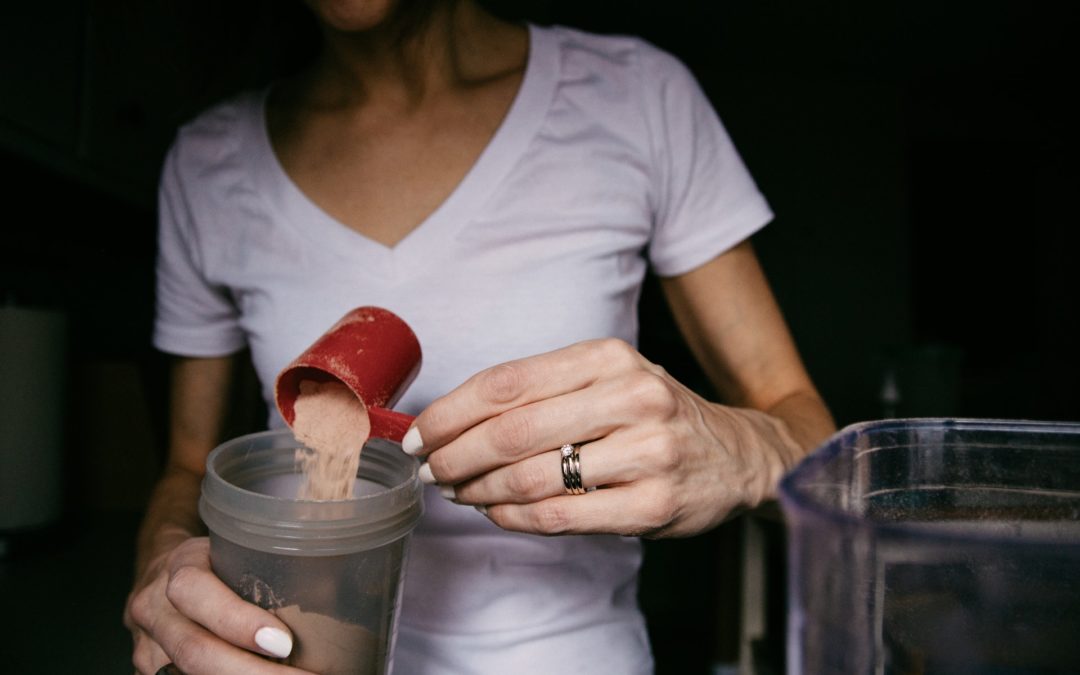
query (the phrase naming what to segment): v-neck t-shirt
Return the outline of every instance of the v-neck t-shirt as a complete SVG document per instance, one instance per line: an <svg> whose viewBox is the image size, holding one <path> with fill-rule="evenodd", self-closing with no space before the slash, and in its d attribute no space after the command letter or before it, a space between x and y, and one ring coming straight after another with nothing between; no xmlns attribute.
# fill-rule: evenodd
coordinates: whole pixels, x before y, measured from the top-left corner
<svg viewBox="0 0 1080 675"><path fill-rule="evenodd" d="M613 337L637 344L639 291L648 265L662 277L688 273L748 237L773 217L723 127L691 74L677 59L637 38L595 35L567 28L529 26L529 61L519 90L499 129L449 197L400 242L389 248L336 221L298 189L277 160L265 127L265 91L248 92L213 107L181 129L167 157L161 177L157 312L153 343L164 352L195 357L227 355L249 346L274 428L284 426L274 407L272 387L277 373L350 309L363 305L385 306L409 323L421 342L424 366L396 408L414 414L483 368L594 338ZM431 487L425 493L426 513L411 540L394 661L398 673L651 673L651 656L635 593L641 550L637 539L614 536L541 537L503 531L470 507L447 502Z"/></svg>

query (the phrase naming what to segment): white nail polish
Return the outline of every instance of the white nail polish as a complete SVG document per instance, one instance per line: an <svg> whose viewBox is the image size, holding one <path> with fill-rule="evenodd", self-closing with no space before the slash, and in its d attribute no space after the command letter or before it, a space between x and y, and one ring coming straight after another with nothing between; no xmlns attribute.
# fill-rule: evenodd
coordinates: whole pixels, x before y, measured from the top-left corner
<svg viewBox="0 0 1080 675"><path fill-rule="evenodd" d="M428 463L425 463L420 465L418 472L418 476L421 481L426 484L433 484L437 482Z"/></svg>
<svg viewBox="0 0 1080 675"><path fill-rule="evenodd" d="M454 487L450 485L443 485L439 487L439 491L442 497L448 500L453 501L456 497L456 495Z"/></svg>
<svg viewBox="0 0 1080 675"><path fill-rule="evenodd" d="M486 506L484 505L476 505L474 508L480 513L485 516L489 515L488 514L488 510Z"/></svg>
<svg viewBox="0 0 1080 675"><path fill-rule="evenodd" d="M254 638L257 645L262 649L272 655L279 658L286 658L291 652L293 645L291 637L285 632L279 629L267 626L259 629L256 633Z"/></svg>
<svg viewBox="0 0 1080 675"><path fill-rule="evenodd" d="M418 427L412 426L407 432L402 439L401 445L404 452L410 455L415 456L423 450L423 442Z"/></svg>

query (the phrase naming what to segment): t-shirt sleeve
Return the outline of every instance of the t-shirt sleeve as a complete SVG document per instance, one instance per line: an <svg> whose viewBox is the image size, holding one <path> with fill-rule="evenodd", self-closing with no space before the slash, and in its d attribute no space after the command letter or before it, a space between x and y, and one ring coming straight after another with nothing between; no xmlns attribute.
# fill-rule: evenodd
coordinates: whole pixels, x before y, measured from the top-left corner
<svg viewBox="0 0 1080 675"><path fill-rule="evenodd" d="M648 97L645 103L649 121L654 155L655 207L654 231L648 250L649 259L656 273L662 276L675 276L692 270L734 246L768 223L773 214L734 146L726 130L692 74L682 63L667 53L649 47L642 53L642 72Z"/></svg>
<svg viewBox="0 0 1080 675"><path fill-rule="evenodd" d="M165 352L185 356L207 357L231 354L244 347L245 338L238 321L238 312L227 289L212 283L208 280L203 267L204 258L198 228L186 193L178 145L173 145L166 159L159 188L159 214L158 255L156 269L156 311L153 335L153 346Z"/></svg>

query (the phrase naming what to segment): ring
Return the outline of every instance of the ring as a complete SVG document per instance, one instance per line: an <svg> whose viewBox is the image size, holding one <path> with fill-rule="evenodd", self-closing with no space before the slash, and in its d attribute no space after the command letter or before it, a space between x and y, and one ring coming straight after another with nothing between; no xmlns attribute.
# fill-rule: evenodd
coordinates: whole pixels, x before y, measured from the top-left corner
<svg viewBox="0 0 1080 675"><path fill-rule="evenodd" d="M567 494L578 495L586 493L582 483L580 457L579 451L580 445L574 444L564 444L560 450L562 458L561 463L562 474L564 486Z"/></svg>

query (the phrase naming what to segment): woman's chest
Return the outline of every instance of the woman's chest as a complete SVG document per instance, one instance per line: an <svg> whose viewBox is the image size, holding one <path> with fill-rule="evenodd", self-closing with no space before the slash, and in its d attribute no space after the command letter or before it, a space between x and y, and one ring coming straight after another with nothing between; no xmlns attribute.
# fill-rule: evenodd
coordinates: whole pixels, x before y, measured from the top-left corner
<svg viewBox="0 0 1080 675"><path fill-rule="evenodd" d="M425 355L424 372L412 389L418 404L487 365L556 348L584 339L612 336L634 341L636 333L636 300L646 265L641 251L650 239L653 215L648 170L640 157L623 144L548 142L541 138L504 162L485 161L453 199L396 246L385 247L349 229L303 199L291 197L288 183L265 182L261 201L238 200L227 216L219 212L209 275L232 292L261 374L271 381L275 373L350 308L365 304L382 305L403 316L418 332Z"/></svg>
<svg viewBox="0 0 1080 675"><path fill-rule="evenodd" d="M489 146L507 112L513 92L500 90L464 99L456 98L413 111L396 113L392 109L364 115L357 119L347 115L310 115L308 123L288 128L270 121L271 140L282 169L294 185L321 210L346 227L389 248L397 244L428 219L455 192Z"/></svg>

